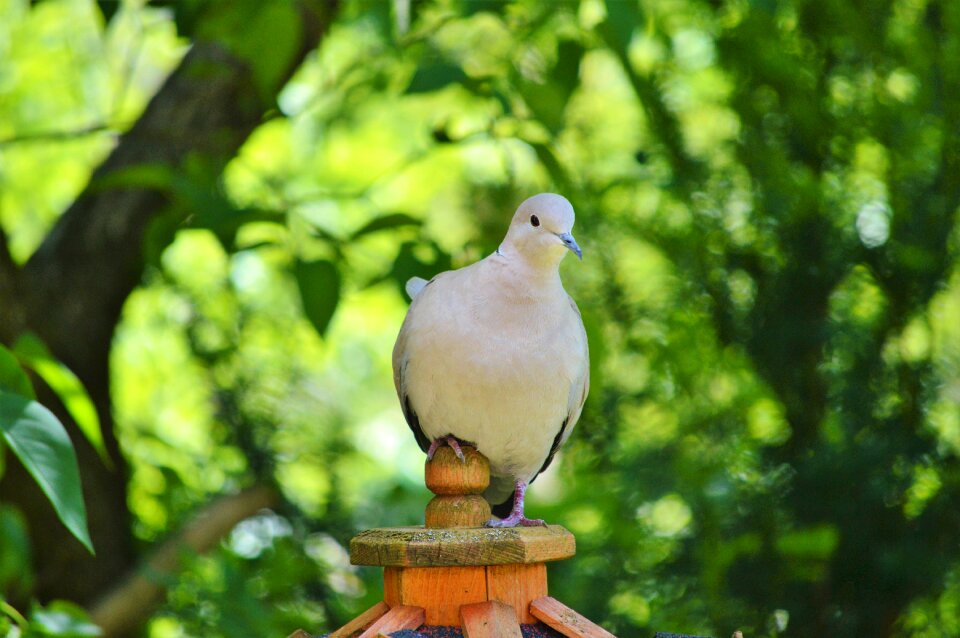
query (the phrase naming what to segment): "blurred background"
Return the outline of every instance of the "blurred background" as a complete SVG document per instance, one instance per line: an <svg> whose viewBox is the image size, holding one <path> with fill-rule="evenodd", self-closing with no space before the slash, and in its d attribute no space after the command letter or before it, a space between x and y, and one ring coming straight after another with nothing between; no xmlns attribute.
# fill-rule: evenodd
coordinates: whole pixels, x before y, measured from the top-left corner
<svg viewBox="0 0 960 638"><path fill-rule="evenodd" d="M407 305L402 282L473 262L496 248L517 205L531 194L553 190L572 200L585 261L565 260L561 276L582 310L591 345L592 391L577 430L552 467L530 489L529 511L577 534L578 556L551 567L551 594L623 637L670 631L720 636L940 637L960 635L960 4L951 0L382 0L184 0L176 1L0 0L0 342L28 373L37 398L66 426L76 452L95 558L59 520L50 500L8 448L0 465L0 634L31 636L103 635L249 637L333 629L380 598L379 569L350 567L346 544L362 528L423 522L422 457L401 415L391 382L390 353Z"/></svg>

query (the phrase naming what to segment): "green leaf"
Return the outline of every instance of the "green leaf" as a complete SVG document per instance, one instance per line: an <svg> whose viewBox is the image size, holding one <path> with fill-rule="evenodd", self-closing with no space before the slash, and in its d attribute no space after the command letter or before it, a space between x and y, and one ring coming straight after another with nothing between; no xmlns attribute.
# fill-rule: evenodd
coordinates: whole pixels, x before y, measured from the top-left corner
<svg viewBox="0 0 960 638"><path fill-rule="evenodd" d="M357 239L363 236L383 230L407 226L418 226L422 225L422 221L402 213L394 213L375 218L352 234L351 239Z"/></svg>
<svg viewBox="0 0 960 638"><path fill-rule="evenodd" d="M67 432L54 414L37 402L9 392L0 392L0 433L9 447L36 481L50 501L59 518L71 533L93 554L94 550L89 534L85 507L82 495L79 471L76 456Z"/></svg>
<svg viewBox="0 0 960 638"><path fill-rule="evenodd" d="M31 578L31 561L30 540L26 522L21 512L12 506L0 504L0 590L9 593L15 588L24 589L29 589Z"/></svg>
<svg viewBox="0 0 960 638"><path fill-rule="evenodd" d="M643 24L644 18L636 2L631 1L627 2L617 2L607 3L607 19L601 28L608 34L608 38L611 43L623 51L627 50L635 29Z"/></svg>
<svg viewBox="0 0 960 638"><path fill-rule="evenodd" d="M235 208L224 199L224 206L215 206L200 210L190 221L190 227L205 228L213 232L227 253L237 251L236 240L237 234L241 227L249 223L260 222L276 222L283 217L281 212L259 209L241 209Z"/></svg>
<svg viewBox="0 0 960 638"><path fill-rule="evenodd" d="M435 91L455 83L462 84L468 82L469 78L460 66L446 63L418 67L407 89L407 93L419 93Z"/></svg>
<svg viewBox="0 0 960 638"><path fill-rule="evenodd" d="M255 2L236 2L232 0L215 0L206 3L204 16L197 23L195 39L213 42L228 49L247 65L251 73L251 79L259 98L267 105L272 105L288 68L296 56L304 35L303 22L298 12L298 6L290 0L263 0Z"/></svg>
<svg viewBox="0 0 960 638"><path fill-rule="evenodd" d="M97 452L107 467L114 467L105 447L100 420L95 407L88 393L79 378L68 368L51 354L44 343L32 333L25 333L14 343L14 352L23 364L32 369L57 395L81 431Z"/></svg>
<svg viewBox="0 0 960 638"><path fill-rule="evenodd" d="M121 2L118 0L99 0L97 3L100 9L105 25L109 25L113 17L121 6Z"/></svg>
<svg viewBox="0 0 960 638"><path fill-rule="evenodd" d="M580 62L584 53L584 48L577 41L565 40L558 45L557 61L548 80L542 83L527 81L521 83L523 97L539 121L556 134L563 128L565 110L568 102L579 81Z"/></svg>
<svg viewBox="0 0 960 638"><path fill-rule="evenodd" d="M52 602L44 608L36 606L30 615L30 624L32 629L42 636L55 636L59 638L82 638L102 635L102 629L91 621L86 611L76 604L61 600L57 600Z"/></svg>
<svg viewBox="0 0 960 638"><path fill-rule="evenodd" d="M341 283L340 274L335 265L329 261L321 260L307 262L298 260L295 266L295 274L305 315L320 335L324 335L336 308L339 299Z"/></svg>
<svg viewBox="0 0 960 638"><path fill-rule="evenodd" d="M368 283L367 287L379 284L384 281L391 280L396 284L402 296L406 299L405 285L410 278L415 276L429 279L437 273L450 270L452 266L451 258L441 247L434 242L405 242L401 247L390 271Z"/></svg>
<svg viewBox="0 0 960 638"><path fill-rule="evenodd" d="M31 382L28 376L21 366L14 354L4 346L0 344L0 391L6 391L26 397L31 399L35 399L35 393Z"/></svg>
<svg viewBox="0 0 960 638"><path fill-rule="evenodd" d="M175 178L175 174L171 167L161 163L144 163L117 169L103 175L94 177L89 188L92 193L96 193L116 189L120 190L129 189L145 189L168 190Z"/></svg>

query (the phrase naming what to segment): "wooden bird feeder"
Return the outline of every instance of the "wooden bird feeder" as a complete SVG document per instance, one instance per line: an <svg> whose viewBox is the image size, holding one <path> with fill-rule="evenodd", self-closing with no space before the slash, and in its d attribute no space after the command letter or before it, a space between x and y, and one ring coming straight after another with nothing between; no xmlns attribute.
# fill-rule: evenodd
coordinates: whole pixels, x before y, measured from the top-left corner
<svg viewBox="0 0 960 638"><path fill-rule="evenodd" d="M364 531L350 541L350 558L353 564L384 567L384 600L332 633L327 638L378 638L404 629L415 630L424 625L460 626L466 638L521 638L520 624L544 623L564 636L583 638L615 638L613 635L548 595L546 562L569 558L575 554L575 538L562 526L502 528L482 527L492 514L481 494L489 483L489 462L472 447L465 447L466 462L461 462L450 448L441 447L425 468L426 485L435 495L426 508L424 527L381 528ZM304 636L305 632L297 632L290 637Z"/></svg>

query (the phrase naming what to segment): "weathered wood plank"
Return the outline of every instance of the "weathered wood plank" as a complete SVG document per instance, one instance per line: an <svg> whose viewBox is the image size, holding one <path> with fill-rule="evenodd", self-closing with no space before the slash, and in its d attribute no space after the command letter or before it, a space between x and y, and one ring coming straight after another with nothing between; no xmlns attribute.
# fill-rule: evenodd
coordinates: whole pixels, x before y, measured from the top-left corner
<svg viewBox="0 0 960 638"><path fill-rule="evenodd" d="M329 634L328 638L349 638L362 631L371 625L380 618L390 611L390 607L386 603L381 601L365 611L355 618L347 623L339 629ZM292 636L288 638L302 638L298 636Z"/></svg>
<svg viewBox="0 0 960 638"><path fill-rule="evenodd" d="M561 526L552 525L547 527L426 529L419 527L373 529L362 532L353 538L350 545L351 563L358 565L391 566L466 566L520 563L539 563L568 558L575 554L575 540L572 534Z"/></svg>
<svg viewBox="0 0 960 638"><path fill-rule="evenodd" d="M548 594L546 565L542 563L529 564L495 565L487 566L487 598L492 601L499 601L511 606L522 623L533 623L537 620L530 612L529 608L532 601Z"/></svg>
<svg viewBox="0 0 960 638"><path fill-rule="evenodd" d="M465 638L523 638L517 617L514 610L511 606L495 601L487 601L487 602L465 605L460 608L461 623Z"/></svg>
<svg viewBox="0 0 960 638"><path fill-rule="evenodd" d="M530 602L530 610L532 615L552 628L569 638L616 638L614 635L589 620L552 597L546 596Z"/></svg>
<svg viewBox="0 0 960 638"><path fill-rule="evenodd" d="M366 629L358 638L376 638L382 634L387 635L391 633L406 629L416 629L425 623L425 610L419 607L400 605L392 608Z"/></svg>

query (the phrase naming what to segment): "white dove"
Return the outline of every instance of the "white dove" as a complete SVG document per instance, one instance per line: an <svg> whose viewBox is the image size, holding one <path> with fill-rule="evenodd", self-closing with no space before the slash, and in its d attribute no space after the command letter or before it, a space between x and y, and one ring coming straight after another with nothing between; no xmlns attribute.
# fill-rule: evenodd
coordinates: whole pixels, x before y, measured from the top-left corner
<svg viewBox="0 0 960 638"><path fill-rule="evenodd" d="M463 268L438 274L428 282L416 277L407 282L407 290L413 299L393 350L394 380L404 415L421 448L431 457L439 445L448 444L463 459L460 445L472 445L490 460L491 484L484 494L497 516L486 525L500 527L546 525L543 521L524 517L524 498L527 485L550 464L556 452L570 435L580 415L589 389L589 359L587 337L577 305L562 287L558 266L569 249L582 259L582 252L571 233L575 216L572 206L562 195L542 193L521 203L499 248L485 259Z"/></svg>

